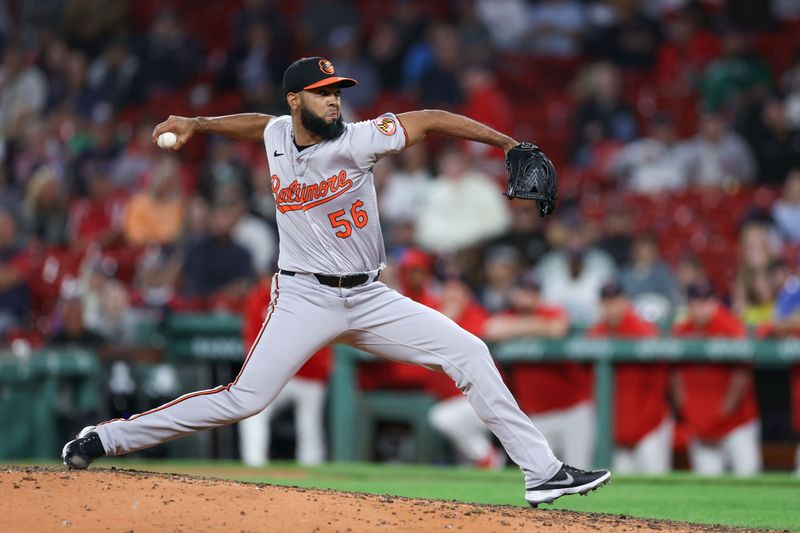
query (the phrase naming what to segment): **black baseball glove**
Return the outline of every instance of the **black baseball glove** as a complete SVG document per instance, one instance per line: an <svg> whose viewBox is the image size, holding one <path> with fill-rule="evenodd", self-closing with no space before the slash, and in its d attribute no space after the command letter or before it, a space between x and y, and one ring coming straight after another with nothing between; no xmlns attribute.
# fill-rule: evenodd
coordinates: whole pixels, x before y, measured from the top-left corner
<svg viewBox="0 0 800 533"><path fill-rule="evenodd" d="M508 189L506 195L509 199L517 198L537 201L541 217L546 217L552 214L556 206L557 198L557 176L553 163L536 145L524 141L508 151L506 158L506 166L508 174Z"/></svg>

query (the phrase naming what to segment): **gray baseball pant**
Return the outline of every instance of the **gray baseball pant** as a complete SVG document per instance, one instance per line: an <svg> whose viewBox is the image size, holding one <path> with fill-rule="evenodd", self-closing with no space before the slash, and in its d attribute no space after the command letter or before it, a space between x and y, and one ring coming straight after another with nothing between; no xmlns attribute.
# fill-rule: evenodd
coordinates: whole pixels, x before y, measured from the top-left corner
<svg viewBox="0 0 800 533"><path fill-rule="evenodd" d="M398 293L377 281L353 288L335 288L320 284L311 274L299 274L295 276L276 275L273 279L270 307L260 333L235 380L227 385L184 395L167 404L124 420L116 420L97 425L97 430L107 455L121 455L147 448L196 432L231 424L260 412L268 405L312 354L331 342L342 341L379 356L442 370L455 381L478 415L497 437L512 459L524 471L527 487L549 480L561 467L544 437L520 409L502 379L484 343L443 315Z"/></svg>

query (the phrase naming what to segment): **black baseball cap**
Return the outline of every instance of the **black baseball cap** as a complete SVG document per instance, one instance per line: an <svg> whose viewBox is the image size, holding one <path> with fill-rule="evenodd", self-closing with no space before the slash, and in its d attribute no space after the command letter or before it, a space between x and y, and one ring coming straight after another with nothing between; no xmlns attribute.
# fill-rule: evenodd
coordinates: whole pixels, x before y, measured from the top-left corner
<svg viewBox="0 0 800 533"><path fill-rule="evenodd" d="M527 289L539 292L541 289L541 281L534 271L527 271L518 278L515 284L517 288Z"/></svg>
<svg viewBox="0 0 800 533"><path fill-rule="evenodd" d="M300 59L291 64L285 71L283 79L283 89L285 94L294 93L304 90L332 85L336 85L341 88L351 87L357 84L356 80L351 78L336 76L333 64L325 58L314 56Z"/></svg>
<svg viewBox="0 0 800 533"><path fill-rule="evenodd" d="M600 292L601 299L609 299L614 298L620 296L623 292L621 284L615 280L611 280L602 285Z"/></svg>
<svg viewBox="0 0 800 533"><path fill-rule="evenodd" d="M711 284L705 281L696 282L689 285L686 290L687 298L690 300L703 300L711 298L715 296L715 292Z"/></svg>

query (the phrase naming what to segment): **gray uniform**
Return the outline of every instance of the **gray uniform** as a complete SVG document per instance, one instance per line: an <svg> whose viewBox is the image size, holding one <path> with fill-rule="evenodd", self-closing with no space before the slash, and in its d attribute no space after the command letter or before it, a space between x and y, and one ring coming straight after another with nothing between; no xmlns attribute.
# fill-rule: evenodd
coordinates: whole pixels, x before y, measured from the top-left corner
<svg viewBox="0 0 800 533"><path fill-rule="evenodd" d="M147 448L194 432L233 423L262 411L313 353L331 342L343 342L380 356L443 370L453 379L478 414L525 473L528 487L549 480L561 467L544 438L517 405L496 368L485 344L443 315L405 297L375 279L386 262L371 168L383 155L404 149L408 138L396 115L386 114L374 120L348 124L342 136L298 151L294 143L290 116L273 119L265 129L264 137L276 200L280 245L279 268L298 273L293 276L278 274L273 278L271 301L264 324L236 379L228 385L188 394L160 407L131 417L98 425L97 430L107 455L120 455ZM320 284L313 273L336 275L368 272L369 282L353 288L337 288Z"/></svg>

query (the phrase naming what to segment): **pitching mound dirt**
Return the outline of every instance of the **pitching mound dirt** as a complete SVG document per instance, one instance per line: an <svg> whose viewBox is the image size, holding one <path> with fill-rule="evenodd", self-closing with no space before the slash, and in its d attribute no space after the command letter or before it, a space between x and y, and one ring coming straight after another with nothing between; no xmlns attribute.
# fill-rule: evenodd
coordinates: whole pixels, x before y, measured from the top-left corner
<svg viewBox="0 0 800 533"><path fill-rule="evenodd" d="M674 531L727 531L721 528L639 519L616 515L604 515L404 498L236 482L179 475L112 469L93 469L78 472L51 468L7 467L0 469L0 531L15 532L79 531L84 532L197 532L201 531L250 532L300 532L431 531L452 530L488 532L535 531L539 532Z"/></svg>

